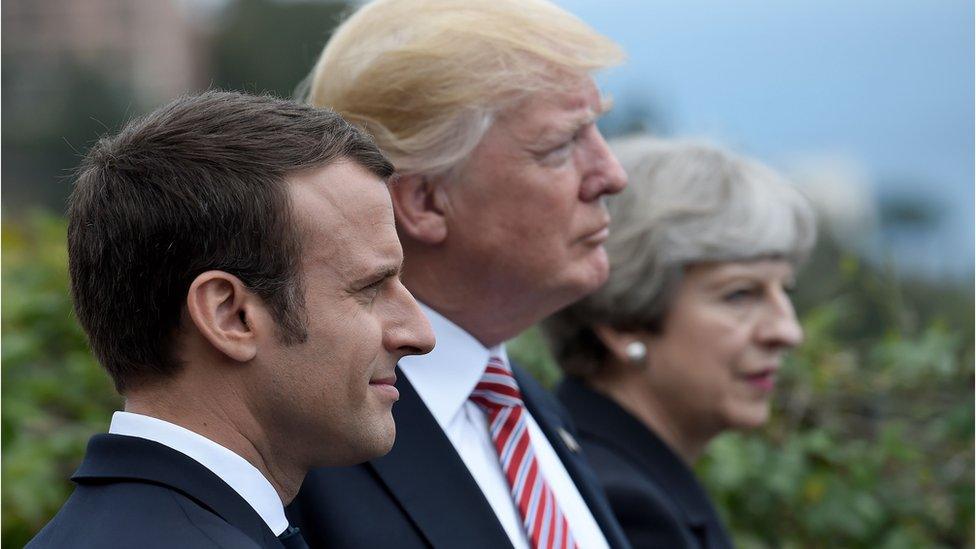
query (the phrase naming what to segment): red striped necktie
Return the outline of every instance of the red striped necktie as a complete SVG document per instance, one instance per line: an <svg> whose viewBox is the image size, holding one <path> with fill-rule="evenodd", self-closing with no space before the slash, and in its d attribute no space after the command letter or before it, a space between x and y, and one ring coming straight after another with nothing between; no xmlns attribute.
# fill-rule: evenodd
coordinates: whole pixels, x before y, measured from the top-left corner
<svg viewBox="0 0 976 549"><path fill-rule="evenodd" d="M532 546L536 549L574 549L576 545L566 519L540 469L532 447L527 426L526 413L521 394L510 368L499 358L491 357L483 375L469 398L487 413L491 436Z"/></svg>

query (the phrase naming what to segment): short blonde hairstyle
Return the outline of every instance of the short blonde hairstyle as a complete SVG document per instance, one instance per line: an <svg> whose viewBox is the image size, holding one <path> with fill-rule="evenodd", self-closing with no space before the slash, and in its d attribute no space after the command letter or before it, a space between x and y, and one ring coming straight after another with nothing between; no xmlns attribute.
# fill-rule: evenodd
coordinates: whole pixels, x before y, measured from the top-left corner
<svg viewBox="0 0 976 549"><path fill-rule="evenodd" d="M546 320L542 325L558 362L568 374L584 377L593 373L608 353L589 327L599 322L620 329L658 331L662 329L672 300L686 266L706 262L741 261L770 257L784 259L798 267L809 256L816 239L815 217L807 199L783 177L761 163L734 155L712 145L689 141L669 141L643 136L612 140L609 144L629 176L629 187L607 201L612 220L606 249L610 262L610 278L600 290Z"/></svg>
<svg viewBox="0 0 976 549"><path fill-rule="evenodd" d="M565 86L566 74L582 76L622 61L622 49L571 14L545 0L376 0L358 10L335 31L306 82L306 100L316 106L327 106L370 132L401 174L438 175L462 164L493 123L496 113L529 94Z"/></svg>

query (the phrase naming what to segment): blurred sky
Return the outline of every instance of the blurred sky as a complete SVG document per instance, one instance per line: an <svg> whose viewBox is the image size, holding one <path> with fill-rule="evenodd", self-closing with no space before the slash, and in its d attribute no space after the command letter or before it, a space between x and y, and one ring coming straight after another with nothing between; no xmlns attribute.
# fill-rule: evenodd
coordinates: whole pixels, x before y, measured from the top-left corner
<svg viewBox="0 0 976 549"><path fill-rule="evenodd" d="M787 2L768 0L687 0L666 2L643 0L556 0L560 4L624 46L629 56L627 63L600 76L601 87L612 94L620 105L646 100L670 135L709 137L789 172L813 157L823 166L845 166L851 185L862 185L871 196L920 203L928 200L941 211L932 229L885 235L885 246L903 270L938 276L969 276L973 270L974 142L973 2L964 0L791 0Z"/></svg>

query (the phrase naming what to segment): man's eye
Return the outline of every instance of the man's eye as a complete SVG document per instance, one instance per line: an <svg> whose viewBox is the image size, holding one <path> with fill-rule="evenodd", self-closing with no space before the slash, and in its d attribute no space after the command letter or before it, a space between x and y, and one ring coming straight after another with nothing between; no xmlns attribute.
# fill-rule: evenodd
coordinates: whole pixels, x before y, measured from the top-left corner
<svg viewBox="0 0 976 549"><path fill-rule="evenodd" d="M375 292L379 290L383 283L387 279L383 278L375 281L364 287L362 291L370 291Z"/></svg>
<svg viewBox="0 0 976 549"><path fill-rule="evenodd" d="M547 154L547 156L566 156L572 148L576 141L575 138L563 143L555 148L550 150Z"/></svg>
<svg viewBox="0 0 976 549"><path fill-rule="evenodd" d="M569 158L576 142L575 137L563 143L540 154L539 159L542 164L553 165L560 164Z"/></svg>
<svg viewBox="0 0 976 549"><path fill-rule="evenodd" d="M385 277L375 281L360 289L359 293L366 300L371 302L377 295L381 289L383 284L386 280Z"/></svg>

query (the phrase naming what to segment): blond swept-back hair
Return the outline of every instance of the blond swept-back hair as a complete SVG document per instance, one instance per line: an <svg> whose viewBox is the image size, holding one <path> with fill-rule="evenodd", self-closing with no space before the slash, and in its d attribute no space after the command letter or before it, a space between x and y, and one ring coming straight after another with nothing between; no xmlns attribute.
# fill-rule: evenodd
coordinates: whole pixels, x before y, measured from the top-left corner
<svg viewBox="0 0 976 549"><path fill-rule="evenodd" d="M328 107L370 132L401 174L438 175L458 166L470 154L494 121L496 113L529 94L565 85L566 74L582 76L622 61L622 49L571 14L545 0L377 0L356 11L334 33L305 83L305 99L313 105Z"/></svg>

